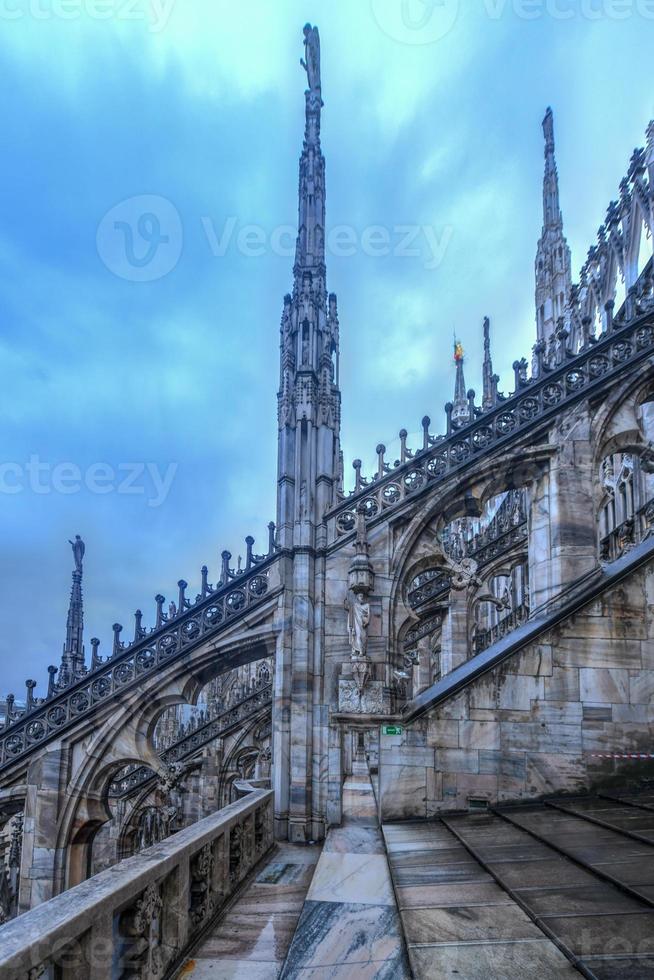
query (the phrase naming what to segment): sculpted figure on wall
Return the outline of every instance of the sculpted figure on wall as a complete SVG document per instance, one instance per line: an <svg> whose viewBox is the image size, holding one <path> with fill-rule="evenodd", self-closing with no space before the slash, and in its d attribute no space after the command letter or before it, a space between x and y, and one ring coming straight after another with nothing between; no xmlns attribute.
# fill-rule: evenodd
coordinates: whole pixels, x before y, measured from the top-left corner
<svg viewBox="0 0 654 980"><path fill-rule="evenodd" d="M370 606L362 592L357 592L354 596L350 594L346 599L345 604L348 611L348 632L350 645L353 656L360 656L365 657L367 653L368 629L370 618Z"/></svg>

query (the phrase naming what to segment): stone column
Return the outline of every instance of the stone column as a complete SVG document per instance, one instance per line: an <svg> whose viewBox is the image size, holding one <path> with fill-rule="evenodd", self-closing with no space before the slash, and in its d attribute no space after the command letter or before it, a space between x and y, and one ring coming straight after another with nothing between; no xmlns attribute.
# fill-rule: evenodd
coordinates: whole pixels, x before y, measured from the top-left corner
<svg viewBox="0 0 654 980"><path fill-rule="evenodd" d="M575 409L573 415L563 419L552 435L552 443L558 442L558 451L551 459L547 473L535 480L530 492L529 538L529 561L531 614L578 582L599 567L596 512L593 491L593 463L590 439L590 419L587 409Z"/></svg>
<svg viewBox="0 0 654 980"><path fill-rule="evenodd" d="M331 725L329 729L328 774L328 796L326 814L327 825L340 825L342 818L342 788L344 767L343 762L345 751L344 743L348 741L347 735L343 736L343 731L340 725Z"/></svg>
<svg viewBox="0 0 654 980"><path fill-rule="evenodd" d="M58 872L58 856L56 848L58 833L62 753L60 747L51 747L32 761L28 769L19 889L19 913L25 912L51 898L63 889L63 868Z"/></svg>

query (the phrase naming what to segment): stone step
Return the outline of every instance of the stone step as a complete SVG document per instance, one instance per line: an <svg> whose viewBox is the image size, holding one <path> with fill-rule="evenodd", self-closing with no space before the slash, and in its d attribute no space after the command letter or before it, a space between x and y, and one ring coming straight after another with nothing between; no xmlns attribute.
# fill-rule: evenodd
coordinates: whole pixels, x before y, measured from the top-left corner
<svg viewBox="0 0 654 980"><path fill-rule="evenodd" d="M366 764L355 763L353 775L346 779L343 790L343 821L341 826L329 829L281 975L283 979L326 977L367 980L410 980L411 974L407 958L383 840L378 824L373 792Z"/></svg>
<svg viewBox="0 0 654 980"><path fill-rule="evenodd" d="M458 980L476 980L487 977L496 980L512 980L532 973L543 980L562 980L579 975L561 950L530 918L522 908L443 822L384 824L383 831L411 966L416 978L454 977Z"/></svg>

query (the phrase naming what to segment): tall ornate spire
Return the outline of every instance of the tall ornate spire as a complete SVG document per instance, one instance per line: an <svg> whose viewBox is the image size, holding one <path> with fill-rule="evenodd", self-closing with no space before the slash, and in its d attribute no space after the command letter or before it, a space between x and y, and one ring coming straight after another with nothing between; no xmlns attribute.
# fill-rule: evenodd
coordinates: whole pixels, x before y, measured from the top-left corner
<svg viewBox="0 0 654 980"><path fill-rule="evenodd" d="M324 296L326 289L325 244L325 161L322 154L320 141L322 98L320 40L317 28L307 24L304 29L306 59L300 60L307 73L308 87L305 93L306 115L304 143L300 163L298 232L294 272L296 291L300 289L304 274L309 271L318 280L314 286L321 288Z"/></svg>
<svg viewBox="0 0 654 980"><path fill-rule="evenodd" d="M306 841L324 836L316 814L320 769L326 745L312 723L316 685L323 673L320 631L310 611L319 607L324 586L317 550L327 544L326 511L337 502L343 475L340 450L339 327L336 295L327 295L325 259L325 163L320 144L322 97L320 37L317 28L307 24L304 29L305 58L301 61L307 75L305 135L299 168L299 214L293 292L285 297L281 329L280 387L278 397L278 451L277 544L285 554L283 575L286 588L277 653L278 678L275 713L286 717L275 737L275 803L277 826L287 828L289 841Z"/></svg>
<svg viewBox="0 0 654 980"><path fill-rule="evenodd" d="M58 680L59 684L64 685L71 682L85 667L85 655L83 643L83 597L82 593L83 559L85 552L85 546L80 536L76 535L74 542L70 541L76 566L72 574L72 585L67 620L66 640L64 646Z"/></svg>
<svg viewBox="0 0 654 980"><path fill-rule="evenodd" d="M468 422L470 416L468 400L466 394L465 380L463 368L464 362L464 351L460 342L454 339L454 359L456 366L456 373L454 397L451 419L452 423L455 428Z"/></svg>
<svg viewBox="0 0 654 980"><path fill-rule="evenodd" d="M490 343L490 322L488 317L485 317L483 323L484 352L483 369L483 385L482 410L486 411L495 406L497 399L497 386L499 378L493 372Z"/></svg>
<svg viewBox="0 0 654 980"><path fill-rule="evenodd" d="M537 340L548 342L556 330L559 319L566 316L571 287L571 257L569 248L563 232L563 220L560 207L558 175L555 157L555 148L552 109L548 108L542 124L545 141L545 165L543 187L543 225L541 237L538 243L535 267L536 281L536 306Z"/></svg>
<svg viewBox="0 0 654 980"><path fill-rule="evenodd" d="M325 253L325 162L320 142L322 94L320 37L317 28L307 24L304 29L305 56L301 63L307 74L305 133L299 168L298 230L295 259L293 292L285 297L281 334L280 387L278 397L278 417L280 434L278 526L281 544L288 543L288 529L297 522L310 521L320 523L325 509L333 503L340 471L340 397L338 368L339 346L339 326L336 295L327 295ZM295 431L301 424L309 424L308 437L316 440L317 460L312 464L306 451L300 461L300 444ZM330 435L316 435L323 426Z"/></svg>

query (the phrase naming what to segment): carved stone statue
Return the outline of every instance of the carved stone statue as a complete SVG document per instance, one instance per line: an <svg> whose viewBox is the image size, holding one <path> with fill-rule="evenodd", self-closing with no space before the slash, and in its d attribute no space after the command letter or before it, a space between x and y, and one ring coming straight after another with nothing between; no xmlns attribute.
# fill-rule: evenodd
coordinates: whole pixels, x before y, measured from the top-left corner
<svg viewBox="0 0 654 980"><path fill-rule="evenodd" d="M321 66L320 43L319 33L317 27L312 27L311 24L306 24L304 29L306 60L301 59L301 64L307 73L308 78L309 90L313 92L319 92L321 88Z"/></svg>
<svg viewBox="0 0 654 980"><path fill-rule="evenodd" d="M454 590L459 591L466 589L471 586L480 585L481 581L477 575L478 566L476 560L469 558L465 558L458 562L448 562L451 569L452 575L451 583Z"/></svg>
<svg viewBox="0 0 654 980"><path fill-rule="evenodd" d="M348 610L348 630L350 645L353 656L367 657L368 628L370 620L370 606L362 593L358 592L353 598L346 598L345 603Z"/></svg>
<svg viewBox="0 0 654 980"><path fill-rule="evenodd" d="M77 572L82 573L83 567L83 560L85 552L85 545L80 535L76 535L74 542L69 539L73 552L74 559Z"/></svg>

